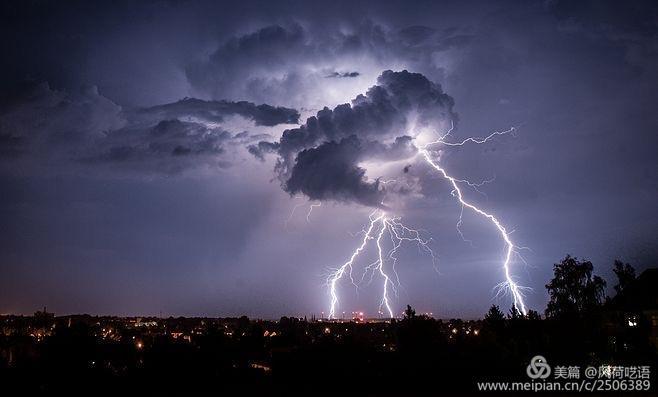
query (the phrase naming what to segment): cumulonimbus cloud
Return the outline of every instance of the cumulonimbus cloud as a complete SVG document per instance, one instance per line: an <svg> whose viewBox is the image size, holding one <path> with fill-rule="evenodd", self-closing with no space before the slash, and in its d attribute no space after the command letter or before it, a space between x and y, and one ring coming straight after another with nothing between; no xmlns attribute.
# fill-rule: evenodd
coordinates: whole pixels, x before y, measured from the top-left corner
<svg viewBox="0 0 658 397"><path fill-rule="evenodd" d="M284 190L291 194L301 193L313 200L331 200L356 203L377 207L381 206L384 192L378 179L368 180L365 169L359 164L368 161L383 162L410 158L416 154L412 138L407 134L411 122L417 127L421 126L436 127L450 120L455 121L457 117L453 110L454 100L437 85L421 74L406 71L396 72L388 70L380 75L376 84L369 89L365 95L359 95L349 104L343 104L332 109L324 108L298 128L286 130L278 142L263 141L249 147L250 152L261 159L268 152L276 153L278 157L275 169Z"/></svg>

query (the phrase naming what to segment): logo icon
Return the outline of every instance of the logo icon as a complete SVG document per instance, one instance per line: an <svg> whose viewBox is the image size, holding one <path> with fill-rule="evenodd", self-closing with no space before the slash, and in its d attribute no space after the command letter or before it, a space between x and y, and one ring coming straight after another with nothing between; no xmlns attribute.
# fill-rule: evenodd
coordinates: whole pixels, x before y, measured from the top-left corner
<svg viewBox="0 0 658 397"><path fill-rule="evenodd" d="M540 355L535 355L531 360L529 364L526 369L527 375L532 379L545 379L549 377L551 373L551 368L544 357Z"/></svg>

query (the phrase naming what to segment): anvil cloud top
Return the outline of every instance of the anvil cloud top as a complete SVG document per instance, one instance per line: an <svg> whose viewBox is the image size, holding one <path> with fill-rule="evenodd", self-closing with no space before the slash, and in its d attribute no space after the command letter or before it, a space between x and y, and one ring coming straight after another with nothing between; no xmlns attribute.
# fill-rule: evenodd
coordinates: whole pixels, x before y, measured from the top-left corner
<svg viewBox="0 0 658 397"><path fill-rule="evenodd" d="M396 312L407 303L438 316L478 317L494 302L543 308L552 264L568 253L591 259L604 276L617 256L641 269L658 261L655 232L658 228L658 170L655 104L658 100L658 7L650 1L416 2L215 2L205 1L95 2L43 0L0 4L0 224L4 230L0 246L0 312L29 313L45 305L59 313L280 316L335 311ZM370 274L341 273L329 295L324 285L363 243L352 267ZM496 296L491 287L503 280L510 297ZM514 289L516 281L535 290Z"/></svg>

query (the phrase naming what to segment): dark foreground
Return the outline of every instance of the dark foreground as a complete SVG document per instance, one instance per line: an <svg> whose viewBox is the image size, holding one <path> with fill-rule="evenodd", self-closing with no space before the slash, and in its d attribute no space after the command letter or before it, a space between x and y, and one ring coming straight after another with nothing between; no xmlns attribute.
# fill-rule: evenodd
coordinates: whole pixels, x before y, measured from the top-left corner
<svg viewBox="0 0 658 397"><path fill-rule="evenodd" d="M131 318L79 316L56 317L44 310L32 316L0 316L0 395L190 395L194 394L287 395L485 395L583 395L656 395L656 372L658 336L658 269L648 269L636 278L632 266L615 261L615 272L619 279L613 299L603 296L604 280L592 274L592 264L568 256L554 267L555 277L546 287L550 296L544 318L532 310L523 316L514 306L506 314L493 305L483 320L473 321L452 320L444 321L417 314L408 305L404 318L385 321L319 321L284 317L275 322L239 318Z"/></svg>
<svg viewBox="0 0 658 397"><path fill-rule="evenodd" d="M482 321L436 320L411 313L404 319L385 322L323 322L284 317L278 321L251 321L245 317L221 319L199 318L127 318L80 316L54 317L42 311L31 317L6 316L1 318L3 335L0 339L0 373L3 390L30 393L46 393L155 394L189 395L196 392L207 392L217 395L230 391L246 393L262 392L271 395L323 395L336 394L397 395L470 394L478 392L478 381L532 382L526 371L533 356L542 354L553 368L552 376L534 382L565 382L555 378L560 366L604 368L608 366L650 367L648 381L654 394L656 351L651 342L651 327L646 318L633 318L630 326L623 314L611 312L596 319L546 320L513 315L504 317L490 314ZM514 394L487 391L482 394Z"/></svg>

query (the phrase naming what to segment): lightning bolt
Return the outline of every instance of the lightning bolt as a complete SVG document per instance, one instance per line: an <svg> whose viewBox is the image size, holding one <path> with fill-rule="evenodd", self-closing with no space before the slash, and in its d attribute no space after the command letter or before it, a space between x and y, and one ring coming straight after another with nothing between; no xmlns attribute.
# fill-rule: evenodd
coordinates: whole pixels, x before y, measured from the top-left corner
<svg viewBox="0 0 658 397"><path fill-rule="evenodd" d="M368 241L372 239L372 234L376 224L384 217L385 213L380 211L379 215L375 218L376 211L369 215L370 221L369 226L365 232L361 243L353 253L348 261L341 266L330 273L327 279L327 284L329 287L331 302L329 314L330 319L335 318L335 313L336 307L339 301L336 287L339 280L347 273L354 286L357 287L352 276L353 263L361 252L363 251Z"/></svg>
<svg viewBox="0 0 658 397"><path fill-rule="evenodd" d="M381 241L384 234L387 229L386 225L387 219L386 217L382 217L382 223L383 225L378 235L376 242L378 253L378 264L376 268L384 280L383 284L383 288L382 299L379 306L379 311L382 312L382 307L386 307L389 314L389 318L393 318L393 312L390 306L390 303L388 295L388 287L391 281L387 273L383 270L384 260L382 246Z"/></svg>
<svg viewBox="0 0 658 397"><path fill-rule="evenodd" d="M401 285L399 276L396 269L398 251L405 242L415 243L418 248L431 256L434 269L438 272L436 265L436 255L429 246L431 239L424 239L419 230L413 229L403 224L400 217L389 216L384 210L376 210L370 213L368 226L359 233L364 235L360 243L346 262L339 267L331 270L326 280L330 297L329 319L334 319L339 302L337 289L339 281L346 276L358 291L359 285L363 284L365 277L370 274L368 285L372 282L375 274L379 275L383 281L379 312L386 309L390 318L394 318L389 291L393 290L396 296ZM461 229L463 215L465 207L488 220L497 230L505 245L505 255L502 265L506 280L496 286L497 296L502 292L510 291L514 304L525 316L527 312L523 293L527 288L516 283L511 273L510 266L515 255L525 262L517 250L525 248L516 246L510 236L512 232L507 230L496 216L480 208L465 199L460 184L484 195L478 188L493 181L494 178L477 183L451 176L432 156L430 147L434 145L455 146L463 146L467 144L484 144L497 136L511 134L515 131L514 127L507 130L494 132L483 138L470 137L458 142L446 142L455 127L452 123L451 128L437 139L418 147L418 154L452 186L451 194L458 200L461 208L456 228L460 236L466 241ZM354 282L353 273L356 260L373 239L377 249L377 259L365 267L359 283ZM391 247L385 255L384 237L388 233ZM307 215L308 222L313 208L322 205L319 203L310 205ZM391 263L390 270L394 276L390 276L385 268L387 262ZM396 180L380 181L384 185Z"/></svg>
<svg viewBox="0 0 658 397"><path fill-rule="evenodd" d="M510 233L493 214L487 212L479 208L465 199L459 186L460 182L472 187L471 183L464 180L457 179L449 175L444 168L439 165L432 157L428 148L429 146L439 144L447 146L462 146L468 143L481 144L487 143L491 139L497 136L512 133L516 130L513 127L507 130L494 132L484 138L467 138L462 141L454 143L444 141L454 129L454 124L452 124L450 129L446 134L442 135L439 139L421 146L418 150L420 154L430 166L440 173L443 178L450 182L453 189L452 194L459 202L461 206L461 211L457 226L461 236L461 232L460 227L462 223L463 208L468 208L477 214L482 216L491 222L499 232L505 244L506 248L504 260L502 265L504 270L505 280L500 286L501 290L505 289L509 290L512 296L514 305L525 315L527 314L526 306L523 297L523 292L526 288L519 285L515 282L511 274L510 265L513 255L518 254L517 249L510 237Z"/></svg>
<svg viewBox="0 0 658 397"><path fill-rule="evenodd" d="M329 318L335 318L338 302L337 283L343 276L347 275L357 290L364 280L367 274L371 274L368 286L372 281L375 274L379 274L383 280L381 300L379 306L379 313L385 308L390 318L394 317L389 291L392 290L397 297L398 292L396 285L401 286L400 279L395 267L397 262L396 254L404 242L416 243L419 249L425 251L431 256L433 265L436 271L436 257L429 245L431 239L423 239L420 231L408 227L401 223L401 217L392 217L379 209L370 214L368 228L363 230L363 238L360 245L354 251L348 261L330 273L326 283L329 288L331 300ZM355 283L352 273L354 264L357 258L365 249L370 240L375 240L377 251L377 259L365 268L359 283ZM385 254L384 243L384 237L387 233L391 242L391 249ZM391 270L395 278L395 283L385 268L386 261L391 262Z"/></svg>
<svg viewBox="0 0 658 397"><path fill-rule="evenodd" d="M399 278L395 266L397 262L397 257L395 255L403 242L408 242L415 243L420 251L424 251L431 257L434 270L438 273L438 269L436 266L436 256L432 249L429 247L429 243L433 240L431 238L426 240L422 238L420 231L415 229L410 228L401 223L401 217L396 217L388 220L387 221L388 228L393 246L388 255L393 261L392 269L398 281L398 285L400 285Z"/></svg>
<svg viewBox="0 0 658 397"><path fill-rule="evenodd" d="M291 221L297 208L298 208L304 205L304 203L297 203L292 209L288 217L284 222L284 226L287 230L288 225ZM302 199L301 195L297 197L294 198L296 199Z"/></svg>
<svg viewBox="0 0 658 397"><path fill-rule="evenodd" d="M319 203L310 204L306 217L307 224L308 223L310 223L310 217L315 207L321 207L321 202L317 202Z"/></svg>
<svg viewBox="0 0 658 397"><path fill-rule="evenodd" d="M287 230L287 228L289 224L292 220L296 210L300 207L306 204L304 203L299 203L295 205L294 205L288 217L284 222L284 226ZM319 207L321 207L321 202L316 202L318 203L312 203L310 204L306 215L306 219L307 223L310 223L310 217L312 213L314 208ZM303 197L295 197L295 199L300 199Z"/></svg>

